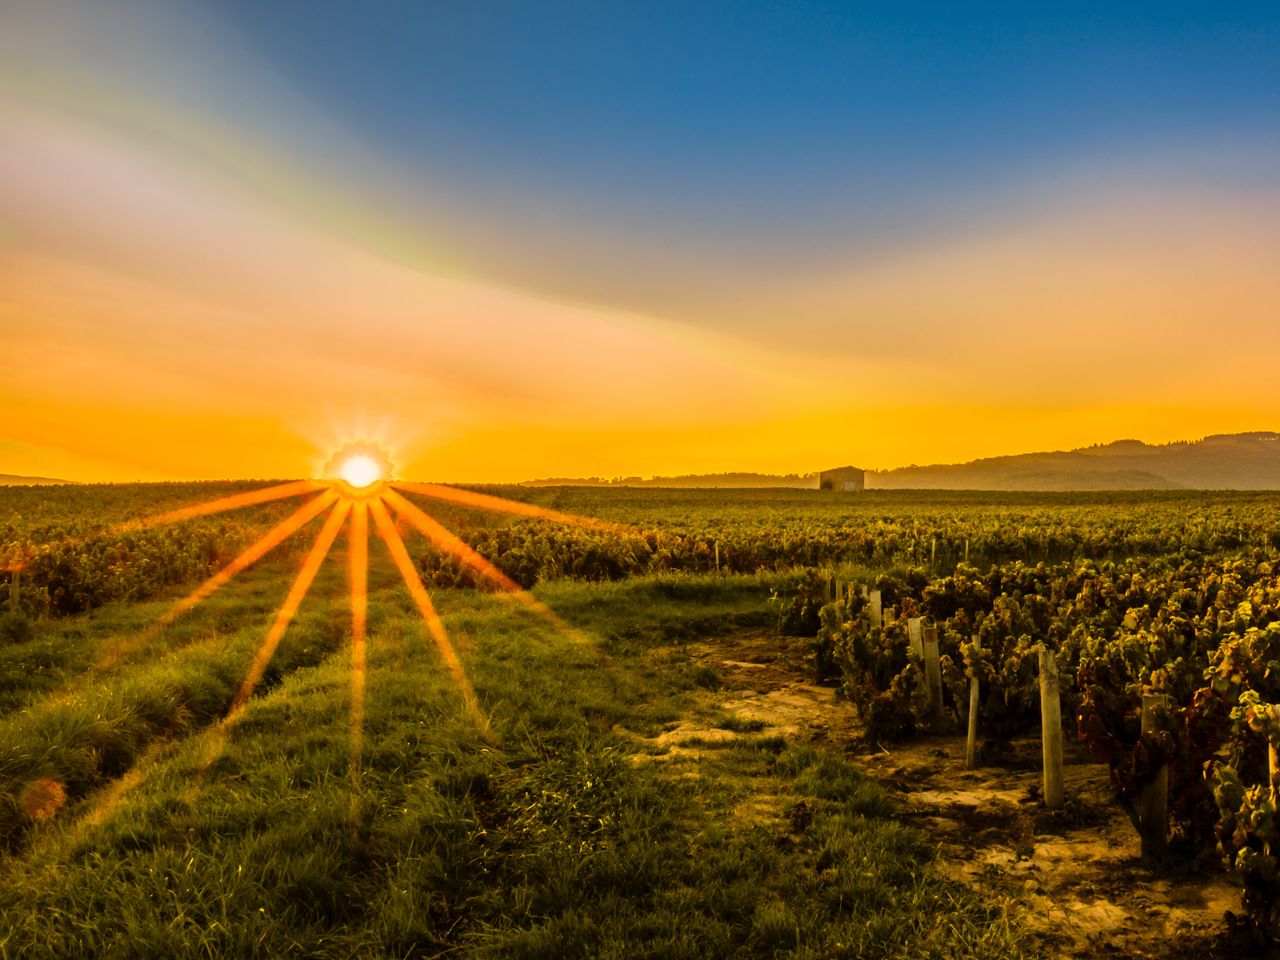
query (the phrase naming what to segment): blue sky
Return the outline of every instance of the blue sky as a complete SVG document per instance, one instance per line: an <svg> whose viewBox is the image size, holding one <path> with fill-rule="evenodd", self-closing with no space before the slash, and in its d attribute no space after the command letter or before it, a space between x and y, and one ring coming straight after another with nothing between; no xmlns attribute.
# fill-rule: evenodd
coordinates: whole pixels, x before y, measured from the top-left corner
<svg viewBox="0 0 1280 960"><path fill-rule="evenodd" d="M801 3L235 3L210 4L265 61L367 143L463 193L535 196L570 221L612 225L625 218L660 244L675 234L757 255L865 241L941 216L1056 171L1130 156L1157 163L1159 152L1275 143L1280 130L1280 14L1275 7L1110 5L1048 13L1033 5L868 5Z"/></svg>

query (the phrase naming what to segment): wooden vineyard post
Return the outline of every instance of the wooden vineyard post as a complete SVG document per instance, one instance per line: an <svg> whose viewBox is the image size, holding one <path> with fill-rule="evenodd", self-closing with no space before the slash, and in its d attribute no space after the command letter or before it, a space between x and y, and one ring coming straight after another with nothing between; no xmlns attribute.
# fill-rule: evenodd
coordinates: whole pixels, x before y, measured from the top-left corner
<svg viewBox="0 0 1280 960"><path fill-rule="evenodd" d="M935 730L940 726L942 718L942 686L937 629L933 624L922 629L922 645L928 701L928 710L931 724Z"/></svg>
<svg viewBox="0 0 1280 960"><path fill-rule="evenodd" d="M911 655L917 658L923 658L922 633L922 628L923 622L921 617L913 617L908 619L909 650Z"/></svg>
<svg viewBox="0 0 1280 960"><path fill-rule="evenodd" d="M967 564L969 561L969 551L970 541L966 537L964 545L964 562Z"/></svg>
<svg viewBox="0 0 1280 960"><path fill-rule="evenodd" d="M1280 797L1280 781L1280 752L1273 741L1269 746L1269 781L1270 799L1274 805Z"/></svg>
<svg viewBox="0 0 1280 960"><path fill-rule="evenodd" d="M1141 853L1144 858L1158 858L1166 851L1168 836L1168 765L1164 764L1150 784L1143 788L1140 798L1139 821L1141 828ZM1157 732L1157 714L1169 704L1167 695L1143 693L1140 730L1144 734Z"/></svg>
<svg viewBox="0 0 1280 960"><path fill-rule="evenodd" d="M832 599L832 595L833 581L832 574L828 571L824 584L824 604L830 603Z"/></svg>
<svg viewBox="0 0 1280 960"><path fill-rule="evenodd" d="M882 603L882 595L880 590L871 590L869 593L869 613L871 626L878 628L883 627L884 621Z"/></svg>
<svg viewBox="0 0 1280 960"><path fill-rule="evenodd" d="M1046 806L1051 809L1061 808L1064 801L1063 772L1063 743L1058 672L1054 653L1042 645L1039 654L1039 672L1042 725L1042 747L1044 778L1044 798Z"/></svg>
<svg viewBox="0 0 1280 960"><path fill-rule="evenodd" d="M846 586L844 581L840 579L836 579L835 584L835 598L836 602L843 602L846 598Z"/></svg>
<svg viewBox="0 0 1280 960"><path fill-rule="evenodd" d="M714 541L714 547L715 569L717 573L720 571L720 554L718 541Z"/></svg>
<svg viewBox="0 0 1280 960"><path fill-rule="evenodd" d="M891 624L896 622L896 607L890 606L885 610L884 617L884 624Z"/></svg>
<svg viewBox="0 0 1280 960"><path fill-rule="evenodd" d="M936 546L937 544L936 537L931 537L930 558L930 570L934 569L936 561Z"/></svg>
<svg viewBox="0 0 1280 960"><path fill-rule="evenodd" d="M975 674L970 681L965 768L971 770L975 768L976 760L977 720L980 694L979 683L975 669ZM975 655L981 650L979 637L975 635L971 637Z"/></svg>

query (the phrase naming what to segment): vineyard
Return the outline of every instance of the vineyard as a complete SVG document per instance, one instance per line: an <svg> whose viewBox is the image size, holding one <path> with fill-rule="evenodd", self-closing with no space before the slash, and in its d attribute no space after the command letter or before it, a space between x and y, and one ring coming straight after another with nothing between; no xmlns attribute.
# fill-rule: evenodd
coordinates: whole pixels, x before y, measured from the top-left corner
<svg viewBox="0 0 1280 960"><path fill-rule="evenodd" d="M947 494L541 488L483 490L598 521L576 524L488 515L450 504L434 514L499 571L536 595L582 635L559 633L499 604L474 566L410 539L412 559L462 646L499 741L468 728L428 653L409 652L416 631L385 558L370 567L370 618L390 665L376 666L367 776L354 801L346 796L343 675L350 624L335 563L269 663L258 715L213 767L203 761L303 546L281 545L255 569L255 578L161 631L150 626L173 600L223 567L291 508L276 503L154 527L145 518L262 484L171 484L0 489L0 836L11 884L0 956L113 955L134 934L150 938L138 955L343 955L433 955L463 948L503 955L600 955L692 923L686 944L661 955L815 955L855 941L864 955L1035 956L1040 949L995 923L1000 911L961 889L927 890L927 842L892 822L892 805L838 759L843 749L964 733L972 720L988 742L1043 735L1042 662L1051 654L1065 736L1109 770L1115 806L1129 814L1148 860L1162 869L1226 871L1241 887L1234 934L1265 950L1280 940L1280 770L1280 495L1244 493ZM689 645L703 637L766 628L857 713L859 734L822 757L741 724L735 750L700 761L725 782L678 811L663 773L629 763L624 729L657 738L721 686L713 668L689 666ZM746 821L719 837L709 874L669 874L644 837L684 863L700 805L728 804L738 776L775 778L793 807L785 852ZM179 920L155 905L99 930L83 912L118 889L177 905ZM893 878L874 874L875 844L900 844ZM249 887L225 872L231 850L259 873ZM913 917L875 927L870 917L892 900ZM318 854L289 822L299 816L323 839ZM336 921L353 897L365 904L355 925ZM590 902L568 892L578 883L609 894ZM927 916L966 916L946 933ZM713 904L717 884L743 901ZM72 918L52 940L48 916ZM243 785L265 779L270 788L249 798ZM218 909L238 926L218 932ZM659 893L674 883L684 906Z"/></svg>
<svg viewBox="0 0 1280 960"><path fill-rule="evenodd" d="M1042 720L1038 671L1040 650L1052 650L1065 681L1059 693L1062 712L1076 720L1077 735L1110 770L1117 798L1143 833L1140 799L1159 776L1165 785L1170 836L1154 836L1153 851L1189 861L1220 854L1243 882L1243 908L1261 942L1274 942L1280 930L1280 884L1271 844L1275 837L1275 705L1280 699L1280 578L1272 561L1258 550L1226 557L1131 558L1122 562L996 565L983 572L964 564L950 575L932 579L919 570L875 578L875 588L894 613L873 624L867 599L854 592L819 607L818 664L841 679L843 691L858 705L870 737L888 739L965 723L972 705L987 735L1006 738L1039 730ZM931 704L924 657L911 649L909 623L914 616L934 625L940 678L938 706ZM1159 712L1144 724L1144 701L1158 700Z"/></svg>
<svg viewBox="0 0 1280 960"><path fill-rule="evenodd" d="M1229 554L1251 550L1280 551L1280 525L1273 495L1245 493L1195 494L1148 493L1024 494L869 492L856 499L820 499L812 490L735 490L731 498L715 490L544 488L519 491L521 500L618 524L613 529L590 529L538 522L502 522L451 506L440 515L468 543L524 587L560 577L593 581L662 573L749 573L809 566L921 567L934 574L966 562L978 568L1015 561L1029 563ZM0 520L0 567L22 563L28 586L23 607L35 615L79 613L111 601L146 599L168 586L205 577L236 553L256 531L286 515L285 506L268 504L229 519L219 516L154 530L119 531L131 519L188 503L252 489L254 483L8 488L6 517ZM437 586L474 586L472 575L445 555L423 554L423 575Z"/></svg>

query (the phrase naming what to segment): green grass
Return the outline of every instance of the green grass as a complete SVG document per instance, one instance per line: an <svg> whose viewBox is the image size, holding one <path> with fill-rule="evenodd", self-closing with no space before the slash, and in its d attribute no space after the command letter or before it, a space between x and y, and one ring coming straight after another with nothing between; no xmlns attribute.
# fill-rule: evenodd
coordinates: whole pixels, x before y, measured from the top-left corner
<svg viewBox="0 0 1280 960"><path fill-rule="evenodd" d="M0 645L0 717L39 703L41 699L81 684L92 669L103 682L133 663L180 656L180 652L194 646L216 644L227 635L244 629L264 633L283 597L287 582L297 565L274 559L265 561L200 605L198 612L180 619L166 630L138 643L145 629L177 600L189 592L189 587L172 587L161 599L140 603L111 603L91 615L61 619L41 619L30 625L31 635L24 641ZM337 563L327 566L312 589L316 594L340 597L345 589ZM106 672L95 669L100 659L115 648L127 651L117 668Z"/></svg>
<svg viewBox="0 0 1280 960"><path fill-rule="evenodd" d="M73 806L47 824L25 823L20 850L4 859L0 899L0 957L546 957L1018 957L1034 955L1000 907L933 876L925 837L895 820L884 792L833 754L754 732L752 723L725 714L721 726L743 735L696 759L639 762L642 747L617 729L651 732L695 711L719 679L693 668L680 652L693 639L768 621L769 583L757 577L654 577L609 584L552 583L537 595L587 635L573 638L482 593L440 591L437 602L493 726L488 738L469 720L416 612L375 557L362 762L358 783L351 776L350 673L340 566L332 561L288 634L268 683L221 746L211 727L242 673L286 582L277 576L246 584L245 618L231 600L195 611L179 633L114 668L105 679L60 707L28 687L31 705L0 721L0 766L12 793L33 775L63 777ZM65 623L89 647L164 604L142 610L110 609ZM133 788L113 798L110 784L132 766ZM84 659L69 658L53 688L64 685Z"/></svg>
<svg viewBox="0 0 1280 960"><path fill-rule="evenodd" d="M719 716L714 720L714 724L717 728L740 733L747 733L758 732L764 729L766 725L762 720L751 718L746 718L739 715L726 713Z"/></svg>
<svg viewBox="0 0 1280 960"><path fill-rule="evenodd" d="M609 653L630 654L657 644L688 642L736 627L761 626L775 623L778 612L767 603L771 587L795 579L786 574L764 573L749 575L703 576L681 573L670 573L592 584L570 581L553 581L538 586L534 593L572 624L602 639Z"/></svg>

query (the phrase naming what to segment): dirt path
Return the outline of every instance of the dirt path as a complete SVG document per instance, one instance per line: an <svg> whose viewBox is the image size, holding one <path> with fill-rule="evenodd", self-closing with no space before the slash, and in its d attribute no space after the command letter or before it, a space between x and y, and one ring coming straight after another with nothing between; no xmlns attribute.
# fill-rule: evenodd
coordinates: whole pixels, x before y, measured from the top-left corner
<svg viewBox="0 0 1280 960"><path fill-rule="evenodd" d="M836 699L834 688L811 683L807 640L782 641L770 634L747 633L661 652L668 657L682 650L691 668L714 672L720 687L700 695L699 710L647 741L651 750L636 758L653 761L692 760L709 746L740 736L743 728L828 745L896 793L904 816L939 842L937 869L944 875L1022 905L1026 922L1044 936L1045 956L1084 958L1208 958L1221 956L1226 911L1239 909L1239 891L1214 863L1204 874L1179 874L1142 865L1136 832L1110 794L1106 765L1091 763L1075 744L1069 744L1066 771L1067 809L1055 815L1039 805L1040 760L1038 739L986 745L977 770L963 770L964 739L941 737L885 746L864 743L853 706ZM757 809L741 813L761 819L782 815L775 798L761 794ZM739 719L738 730L724 728L725 714Z"/></svg>
<svg viewBox="0 0 1280 960"><path fill-rule="evenodd" d="M974 772L963 769L964 738L937 738L853 756L859 766L899 792L906 815L940 842L939 870L945 875L1012 898L1025 906L1029 919L1061 957L1215 957L1228 910L1239 909L1239 891L1217 867L1198 875L1151 868L1141 863L1138 837L1129 819L1112 799L1106 765L1092 763L1078 750L1069 750L1065 778L1068 805L1059 813L1048 812L1039 803L1041 777L1039 740L1016 740L994 757L988 753Z"/></svg>

